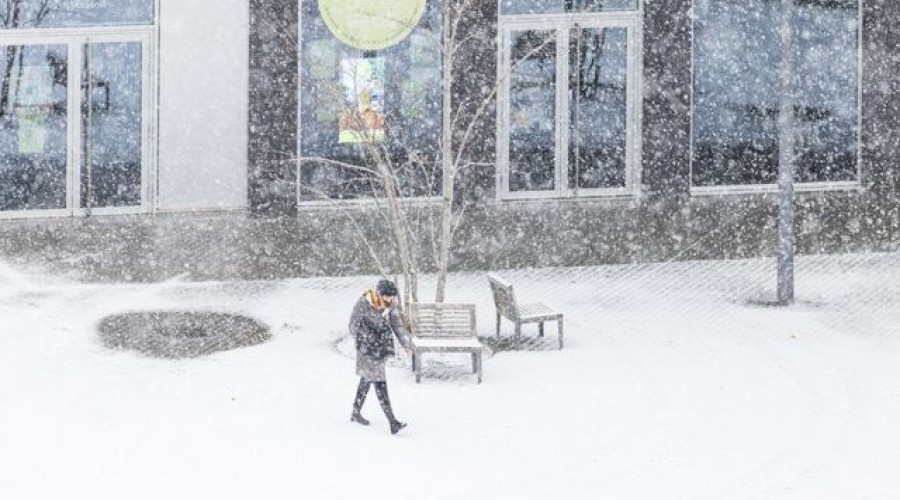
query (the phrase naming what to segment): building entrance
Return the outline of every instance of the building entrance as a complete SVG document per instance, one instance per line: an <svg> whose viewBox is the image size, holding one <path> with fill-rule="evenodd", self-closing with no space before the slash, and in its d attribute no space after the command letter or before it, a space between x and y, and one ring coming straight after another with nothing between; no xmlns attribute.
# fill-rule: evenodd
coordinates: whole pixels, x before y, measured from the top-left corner
<svg viewBox="0 0 900 500"><path fill-rule="evenodd" d="M149 139L151 128L151 32L54 34L35 32L0 35L0 217L67 215L144 211L149 208Z"/></svg>

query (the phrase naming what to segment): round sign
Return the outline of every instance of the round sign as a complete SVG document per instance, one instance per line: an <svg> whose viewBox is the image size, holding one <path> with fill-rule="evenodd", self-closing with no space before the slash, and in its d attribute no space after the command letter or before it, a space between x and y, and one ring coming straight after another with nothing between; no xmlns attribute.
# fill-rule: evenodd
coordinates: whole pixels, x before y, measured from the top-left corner
<svg viewBox="0 0 900 500"><path fill-rule="evenodd" d="M319 9L323 20L334 35L343 42L355 48L363 50L380 50L398 43L406 37L418 23L425 9L426 0L319 0Z"/></svg>

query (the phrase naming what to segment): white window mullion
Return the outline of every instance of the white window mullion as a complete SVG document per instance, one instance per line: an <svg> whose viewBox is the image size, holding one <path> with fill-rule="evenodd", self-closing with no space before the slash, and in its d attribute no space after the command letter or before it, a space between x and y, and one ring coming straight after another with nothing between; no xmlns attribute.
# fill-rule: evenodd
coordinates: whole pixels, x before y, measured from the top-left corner
<svg viewBox="0 0 900 500"><path fill-rule="evenodd" d="M68 139L67 143L68 155L67 166L68 170L67 181L67 208L71 214L80 213L81 177L82 150L81 143L82 130L81 109L81 89L83 58L82 47L84 43L84 39L74 39L68 43L69 56L68 61L68 107L67 111L68 127Z"/></svg>
<svg viewBox="0 0 900 500"><path fill-rule="evenodd" d="M627 24L628 34L628 44L626 56L628 66L627 71L627 118L630 122L627 126L628 134L626 156L626 189L637 195L640 195L642 168L641 164L642 152L642 103L640 98L643 81L641 76L639 58L643 48L641 43L642 37L640 23L633 20Z"/></svg>
<svg viewBox="0 0 900 500"><path fill-rule="evenodd" d="M141 143L141 206L144 210L151 211L155 206L154 193L155 179L151 165L155 165L155 159L152 154L151 145L154 135L153 106L155 90L152 84L152 73L154 69L151 33L141 37L142 49L142 73L141 80L142 84Z"/></svg>
<svg viewBox="0 0 900 500"><path fill-rule="evenodd" d="M625 178L625 188L633 188L635 166L633 160L634 160L635 132L635 100L634 55L635 31L632 23L626 23L626 81L626 121Z"/></svg>
<svg viewBox="0 0 900 500"><path fill-rule="evenodd" d="M557 59L556 88L556 116L555 179L557 196L566 196L568 187L566 182L568 167L568 151L567 147L568 141L568 77L569 67L568 40L570 28L568 24L561 24L556 26L557 35L556 54Z"/></svg>
<svg viewBox="0 0 900 500"><path fill-rule="evenodd" d="M509 187L508 183L509 175L509 124L510 102L510 58L509 54L511 41L510 29L503 27L499 30L501 40L501 63L498 68L498 78L502 83L499 90L500 112L498 123L500 134L497 153L498 163L495 170L498 193L498 198L502 199L509 194Z"/></svg>

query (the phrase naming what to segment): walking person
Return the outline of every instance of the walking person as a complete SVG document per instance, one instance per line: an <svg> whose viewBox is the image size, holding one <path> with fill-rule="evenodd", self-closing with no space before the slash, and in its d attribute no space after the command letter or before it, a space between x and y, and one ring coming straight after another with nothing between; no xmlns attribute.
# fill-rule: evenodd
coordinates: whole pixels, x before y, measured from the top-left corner
<svg viewBox="0 0 900 500"><path fill-rule="evenodd" d="M394 354L394 345L393 336L397 336L403 346L408 347L408 332L403 324L399 309L398 290L395 283L386 279L378 281L374 288L367 290L354 306L350 319L349 328L356 340L356 371L360 378L351 416L351 420L365 426L371 423L360 414L371 384L374 385L376 394L382 409L389 422L391 433L395 434L407 425L396 418L393 412L388 393L385 372L385 360Z"/></svg>

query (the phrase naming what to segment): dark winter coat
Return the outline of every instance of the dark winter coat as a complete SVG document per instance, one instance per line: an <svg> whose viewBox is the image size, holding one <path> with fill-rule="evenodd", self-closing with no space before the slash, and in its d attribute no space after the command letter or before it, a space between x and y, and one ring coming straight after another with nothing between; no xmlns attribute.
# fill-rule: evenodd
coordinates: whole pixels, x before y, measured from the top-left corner
<svg viewBox="0 0 900 500"><path fill-rule="evenodd" d="M406 345L408 334L404 326L399 312L396 307L392 307L386 319L380 311L371 305L364 294L356 303L350 318L349 326L350 332L356 339L356 349L359 354L381 361L395 353L393 337L397 336L402 345Z"/></svg>

